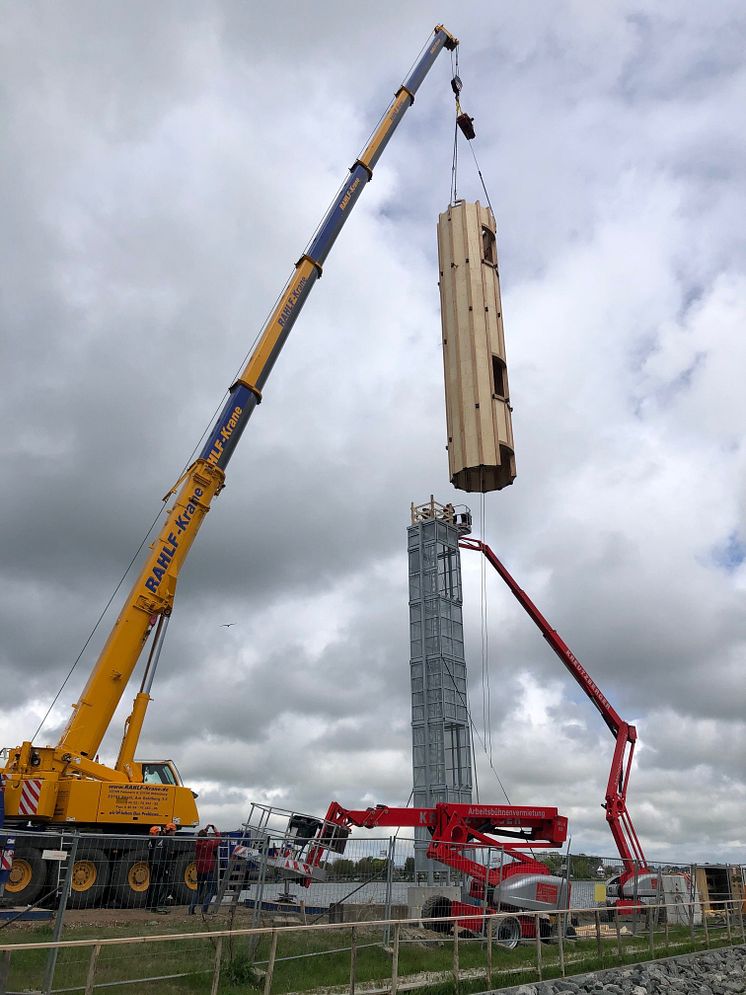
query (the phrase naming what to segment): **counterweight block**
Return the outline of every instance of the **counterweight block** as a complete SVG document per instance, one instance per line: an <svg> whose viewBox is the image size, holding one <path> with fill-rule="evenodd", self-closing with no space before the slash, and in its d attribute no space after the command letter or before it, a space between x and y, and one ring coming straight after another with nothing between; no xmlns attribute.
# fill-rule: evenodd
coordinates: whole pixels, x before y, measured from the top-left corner
<svg viewBox="0 0 746 995"><path fill-rule="evenodd" d="M450 480L456 488L469 492L490 492L512 484L516 474L496 246L496 223L491 210L475 202L458 201L438 217L438 245L448 447Z"/></svg>

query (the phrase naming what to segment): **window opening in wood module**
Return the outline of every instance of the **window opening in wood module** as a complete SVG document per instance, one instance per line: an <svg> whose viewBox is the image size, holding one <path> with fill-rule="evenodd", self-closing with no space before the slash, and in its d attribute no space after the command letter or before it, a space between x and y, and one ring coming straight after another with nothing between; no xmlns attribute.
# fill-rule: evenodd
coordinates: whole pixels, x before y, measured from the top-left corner
<svg viewBox="0 0 746 995"><path fill-rule="evenodd" d="M493 383L494 394L503 399L507 399L507 378L506 363L499 357L493 354L492 359Z"/></svg>
<svg viewBox="0 0 746 995"><path fill-rule="evenodd" d="M487 227L482 225L482 256L483 260L493 266L497 266L496 243L496 235Z"/></svg>

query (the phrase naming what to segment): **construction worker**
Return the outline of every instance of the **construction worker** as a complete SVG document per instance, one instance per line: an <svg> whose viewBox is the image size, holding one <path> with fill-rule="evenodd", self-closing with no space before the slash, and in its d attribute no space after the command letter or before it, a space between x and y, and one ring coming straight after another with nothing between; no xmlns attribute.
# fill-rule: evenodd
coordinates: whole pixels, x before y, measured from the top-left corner
<svg viewBox="0 0 746 995"><path fill-rule="evenodd" d="M169 910L161 907L168 897L170 889L171 853L166 842L165 837L174 835L177 827L172 823L168 823L164 827L152 826L149 832L148 858L150 877L148 910L162 914L167 914Z"/></svg>
<svg viewBox="0 0 746 995"><path fill-rule="evenodd" d="M192 895L189 907L189 914L194 914L197 903L202 903L203 914L208 913L210 902L215 892L218 851L221 839L220 835L213 824L209 824L199 831L195 845L195 859L197 879L197 887ZM213 835L208 835L211 829Z"/></svg>

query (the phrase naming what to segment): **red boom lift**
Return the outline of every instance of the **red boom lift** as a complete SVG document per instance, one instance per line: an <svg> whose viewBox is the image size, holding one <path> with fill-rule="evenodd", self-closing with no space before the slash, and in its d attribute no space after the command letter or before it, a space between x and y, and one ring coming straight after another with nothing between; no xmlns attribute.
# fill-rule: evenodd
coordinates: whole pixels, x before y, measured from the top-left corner
<svg viewBox="0 0 746 995"><path fill-rule="evenodd" d="M555 875L532 855L524 853L526 849L560 847L567 837L567 820L553 807L440 803L431 808L393 808L381 805L363 810L346 809L333 801L309 849L307 862L316 867L325 859L326 851L343 852L352 827L371 829L382 827L427 827L432 837L426 852L428 857L458 871L470 879L469 901L456 901L441 895L430 898L422 908L423 919L457 916L456 925L473 933L485 931L485 916L498 911L524 913L498 920L494 938L502 945L512 947L522 938L535 937L535 914L568 908L570 882ZM473 859L473 851L491 848L501 851L509 860L501 859L500 867L492 867ZM441 932L451 931L451 922L432 922L431 929ZM545 916L540 920L540 936L550 936L550 925ZM493 839L494 834L508 838L510 843Z"/></svg>
<svg viewBox="0 0 746 995"><path fill-rule="evenodd" d="M549 623L529 597L520 587L490 547L480 540L464 537L459 540L460 547L481 552L500 576L570 673L599 711L616 742L604 803L606 818L622 861L623 873L607 881L607 902L620 908L633 908L638 900L655 898L658 894L658 873L649 868L626 806L627 791L637 733L636 728L622 719L556 630Z"/></svg>

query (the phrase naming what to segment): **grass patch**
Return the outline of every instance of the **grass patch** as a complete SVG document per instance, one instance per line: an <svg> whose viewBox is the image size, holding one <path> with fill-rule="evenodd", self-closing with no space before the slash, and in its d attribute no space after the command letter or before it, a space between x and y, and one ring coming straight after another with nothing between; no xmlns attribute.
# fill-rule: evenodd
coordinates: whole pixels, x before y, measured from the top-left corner
<svg viewBox="0 0 746 995"><path fill-rule="evenodd" d="M101 938L170 933L179 938L158 944L120 944L100 948L96 984L109 984L108 993L147 991L147 995L200 995L210 990L217 941L212 938L189 940L188 933L226 929L225 919L171 918L96 927L90 924L66 928L65 939ZM274 995L349 986L353 931L348 927L329 931L303 932L279 930L272 989ZM465 995L486 990L486 941L459 939L460 982L457 987L452 980L453 940L449 937L426 940L403 929L400 945L399 974L401 983L420 975L424 995ZM600 959L594 936L564 942L567 975L577 974L705 949L703 933L699 931L693 944L688 927L671 927L667 948L661 931L655 934L655 954L650 954L648 934L623 935L623 957L618 958L616 938L604 940ZM262 991L270 944L269 934L256 937L228 936L223 941L220 995L240 995ZM53 927L42 924L17 930L0 930L0 942L14 941L8 988L12 991L40 989L48 957L46 950L23 950L26 943L50 940ZM386 986L391 976L391 952L384 948L382 928L361 925L355 931L357 985ZM535 982L538 978L534 942L513 949L493 948L493 988ZM54 987L83 990L90 962L91 948L60 949ZM558 944L541 944L543 979L561 976ZM728 945L727 935L710 931L710 948ZM164 979L140 985L120 985L116 982L151 977ZM175 980L163 976L186 974Z"/></svg>

